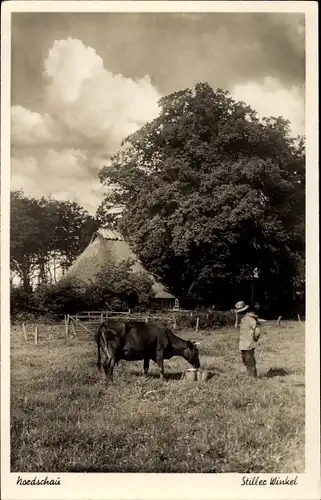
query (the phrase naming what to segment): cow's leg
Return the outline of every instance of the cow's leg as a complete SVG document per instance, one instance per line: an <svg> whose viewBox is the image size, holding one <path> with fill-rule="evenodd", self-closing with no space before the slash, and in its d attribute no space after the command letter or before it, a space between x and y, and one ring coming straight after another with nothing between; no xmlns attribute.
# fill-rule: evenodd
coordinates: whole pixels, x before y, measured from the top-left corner
<svg viewBox="0 0 321 500"><path fill-rule="evenodd" d="M106 359L103 365L104 370L106 377L107 380L109 380L113 379L113 371L115 363L116 362L114 357L113 357L109 359Z"/></svg>
<svg viewBox="0 0 321 500"><path fill-rule="evenodd" d="M149 358L145 358L144 361L144 373L146 376L149 369L150 360Z"/></svg>
<svg viewBox="0 0 321 500"><path fill-rule="evenodd" d="M109 374L109 359L105 359L103 364L103 368L106 376L107 378Z"/></svg>
<svg viewBox="0 0 321 500"><path fill-rule="evenodd" d="M114 367L116 363L116 358L113 356L112 356L109 362L109 374L112 379L113 377L113 373Z"/></svg>
<svg viewBox="0 0 321 500"><path fill-rule="evenodd" d="M159 370L160 374L160 378L163 379L164 379L164 372L163 357L164 353L163 349L157 349L156 356L156 360Z"/></svg>
<svg viewBox="0 0 321 500"><path fill-rule="evenodd" d="M98 350L97 355L98 353L97 362L97 366L100 371L101 369L101 359L100 344L100 340L98 340L97 343L97 348Z"/></svg>

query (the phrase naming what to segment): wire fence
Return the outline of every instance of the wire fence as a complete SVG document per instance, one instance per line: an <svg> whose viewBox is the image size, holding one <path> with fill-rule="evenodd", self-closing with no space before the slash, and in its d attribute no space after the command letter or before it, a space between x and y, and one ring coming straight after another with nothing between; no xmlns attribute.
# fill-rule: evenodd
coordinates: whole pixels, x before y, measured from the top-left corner
<svg viewBox="0 0 321 500"><path fill-rule="evenodd" d="M139 313L132 313L130 311L85 311L72 315L64 315L61 319L51 323L34 322L32 323L23 323L11 326L11 338L14 345L23 343L28 344L32 343L36 345L43 343L58 341L67 341L71 339L87 340L94 340L94 335L97 330L99 325L110 318L116 319L146 322L157 320L165 324L173 330L182 330L186 329L195 331L206 330L215 331L215 329L224 327L237 328L237 322L235 322L235 316L231 313L224 313L217 311L216 316L202 315L197 312L185 310L173 311L167 311L156 315L149 312ZM277 320L260 320L261 324L266 328L273 326L277 326L281 328L283 323L282 316L279 316ZM298 314L297 321L301 324L301 319Z"/></svg>

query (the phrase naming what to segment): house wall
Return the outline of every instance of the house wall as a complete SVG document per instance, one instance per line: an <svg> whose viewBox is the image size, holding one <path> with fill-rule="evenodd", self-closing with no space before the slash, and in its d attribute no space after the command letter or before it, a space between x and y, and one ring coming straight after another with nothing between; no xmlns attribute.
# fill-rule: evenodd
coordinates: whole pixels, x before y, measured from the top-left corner
<svg viewBox="0 0 321 500"><path fill-rule="evenodd" d="M175 303L175 299L152 299L150 304L150 308L152 309L159 310L169 309L173 309Z"/></svg>

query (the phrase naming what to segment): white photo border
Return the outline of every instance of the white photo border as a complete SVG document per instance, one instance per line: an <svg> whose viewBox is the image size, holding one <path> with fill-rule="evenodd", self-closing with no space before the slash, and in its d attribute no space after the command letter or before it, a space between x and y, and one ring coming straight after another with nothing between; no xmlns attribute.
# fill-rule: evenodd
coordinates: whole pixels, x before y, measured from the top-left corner
<svg viewBox="0 0 321 500"><path fill-rule="evenodd" d="M1 211L1 433L1 497L6 500L28 499L33 500L55 499L148 500L167 500L257 499L312 500L320 498L320 409L319 288L319 258L318 192L319 188L318 154L318 3L309 1L119 1L21 1L2 2L1 29ZM304 13L306 17L306 284L306 473L298 475L298 486L279 486L241 486L243 474L167 474L61 473L23 473L24 478L32 479L36 476L41 479L46 476L50 479L60 478L61 486L20 486L16 484L19 473L10 473L10 354L9 279L10 149L11 14L17 12L205 12L266 12ZM259 474L260 478L270 478L271 474Z"/></svg>

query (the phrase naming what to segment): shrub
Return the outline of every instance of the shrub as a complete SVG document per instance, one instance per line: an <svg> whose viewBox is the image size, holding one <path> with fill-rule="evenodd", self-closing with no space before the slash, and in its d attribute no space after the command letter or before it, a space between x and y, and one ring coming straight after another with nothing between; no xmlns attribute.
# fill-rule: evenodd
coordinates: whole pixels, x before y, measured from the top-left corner
<svg viewBox="0 0 321 500"><path fill-rule="evenodd" d="M20 313L24 312L27 313L29 309L30 305L30 295L25 292L22 286L17 286L11 285L10 290L10 306L11 316L15 316Z"/></svg>
<svg viewBox="0 0 321 500"><path fill-rule="evenodd" d="M197 317L199 318L199 328L203 330L208 329L212 329L226 326L230 327L234 325L235 319L234 314L229 311L213 311L203 310L199 311L195 310L192 314L184 312L179 313L179 312L175 314L177 328L195 328Z"/></svg>
<svg viewBox="0 0 321 500"><path fill-rule="evenodd" d="M83 287L75 280L66 279L54 285L45 286L41 288L36 292L35 297L40 311L41 310L42 314L49 314L56 316L69 313L73 314L80 310L86 308L84 293Z"/></svg>
<svg viewBox="0 0 321 500"><path fill-rule="evenodd" d="M26 293L23 286L10 285L10 314L12 322L18 322L26 321L30 322L34 321L39 314L37 299L34 292Z"/></svg>
<svg viewBox="0 0 321 500"><path fill-rule="evenodd" d="M117 265L105 265L95 278L95 281L86 286L85 293L86 301L90 309L107 309L116 311L118 310L141 308L147 308L151 293L151 287L152 283L150 279L141 273L133 273L130 268L132 262L128 261Z"/></svg>
<svg viewBox="0 0 321 500"><path fill-rule="evenodd" d="M196 325L197 317L199 318L199 330L209 330L224 327L233 327L235 323L235 315L230 311L211 311L204 309L200 310L189 311L179 311L175 312L171 311L163 311L162 313L157 315L163 323L166 323L171 329L175 318L176 325L176 329L180 330L189 329L195 329Z"/></svg>
<svg viewBox="0 0 321 500"><path fill-rule="evenodd" d="M151 280L143 274L130 272L130 262L124 262L117 266L113 265L107 265L100 271L92 282L85 284L76 279L66 278L55 285L43 287L37 292L37 300L40 310L46 314L50 313L55 315L70 314L74 314L82 310L103 310L107 309L115 311L119 310L140 308L141 309L147 309L151 292Z"/></svg>

